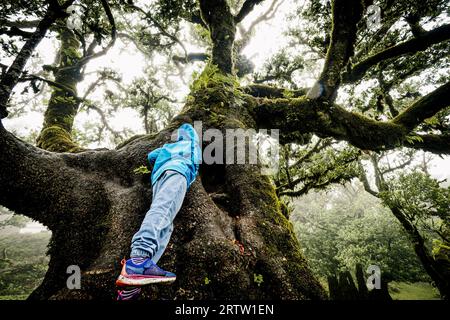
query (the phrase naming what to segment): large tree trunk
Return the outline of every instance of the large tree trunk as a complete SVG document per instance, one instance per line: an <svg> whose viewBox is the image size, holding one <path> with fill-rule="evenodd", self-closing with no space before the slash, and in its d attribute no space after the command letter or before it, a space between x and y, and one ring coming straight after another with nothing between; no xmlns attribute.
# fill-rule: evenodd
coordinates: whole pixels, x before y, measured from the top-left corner
<svg viewBox="0 0 450 320"><path fill-rule="evenodd" d="M246 128L252 125L248 112L229 85L219 83L193 93L182 114L174 119L169 127L151 138L147 136L130 141L116 150L56 154L34 149L15 138L2 128L0 135L1 166L5 168L1 178L2 191L0 201L16 212L25 213L47 225L54 232L49 250L51 258L48 271L42 284L31 294L30 299L110 299L115 297L114 282L120 270L119 261L130 253L130 241L151 204L150 176L139 176L132 173L133 169L145 163L147 152L169 140L173 129L185 121L202 120L204 130L212 127L221 129L238 127ZM288 220L282 215L278 198L268 177L262 176L258 165L210 165L202 164L199 177L191 187L175 222L175 230L170 244L161 261L162 267L177 273L177 280L172 286L148 287L145 291L146 297L159 298L292 299L325 299L324 291L309 269ZM82 270L81 290L66 289L67 270L68 265L78 265ZM263 282L255 282L255 276L262 275ZM21 170L12 170L11 161Z"/></svg>

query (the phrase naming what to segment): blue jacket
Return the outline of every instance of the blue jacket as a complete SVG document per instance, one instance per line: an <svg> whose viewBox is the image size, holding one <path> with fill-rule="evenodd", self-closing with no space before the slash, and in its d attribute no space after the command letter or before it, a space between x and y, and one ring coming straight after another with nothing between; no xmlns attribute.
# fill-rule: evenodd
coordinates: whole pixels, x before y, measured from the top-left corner
<svg viewBox="0 0 450 320"><path fill-rule="evenodd" d="M201 160L201 150L199 144L199 138L194 128L189 124L185 123L179 127L177 141L173 143L166 143L161 147L154 150L148 154L148 160L150 164L154 163L151 178L152 185L156 182L161 175L167 170L174 170L186 176L188 188L193 183L198 173L199 164Z"/></svg>

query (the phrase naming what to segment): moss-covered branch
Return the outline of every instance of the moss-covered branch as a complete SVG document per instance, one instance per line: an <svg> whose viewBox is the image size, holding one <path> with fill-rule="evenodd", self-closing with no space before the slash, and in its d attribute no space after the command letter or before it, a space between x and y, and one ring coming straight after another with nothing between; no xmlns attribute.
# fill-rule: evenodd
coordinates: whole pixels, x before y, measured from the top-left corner
<svg viewBox="0 0 450 320"><path fill-rule="evenodd" d="M368 150L377 150L390 149L404 145L416 148L423 147L428 150L439 153L450 154L448 136L440 136L424 135L417 139L408 139L408 134L419 124L424 120L432 116L450 104L449 84L445 84L417 101L391 121L387 122L373 120L362 115L348 111L334 104L330 104L323 100L312 100L304 97L289 99L284 98L276 99L265 99L255 98L251 107L257 125L261 128L280 128L280 143L303 142L303 135L307 133L314 133L320 137L332 137L339 140L344 140L361 149ZM434 145L426 145L434 142Z"/></svg>
<svg viewBox="0 0 450 320"><path fill-rule="evenodd" d="M433 45L450 39L450 23L421 34L409 40L388 48L369 57L356 64L347 72L343 76L343 81L346 83L354 82L362 79L367 71L372 67L383 61L390 59L399 57L408 54L413 54L419 51L423 51Z"/></svg>
<svg viewBox="0 0 450 320"><path fill-rule="evenodd" d="M302 89L292 90L281 88L271 86L262 84L252 84L242 88L244 92L251 95L255 97L266 98L287 98L300 97L306 94L307 89Z"/></svg>
<svg viewBox="0 0 450 320"><path fill-rule="evenodd" d="M421 134L416 136L418 138L408 141L404 142L405 146L410 147L408 148L418 149L430 152L437 154L445 154L450 155L450 135L446 135L442 134L443 135L425 134Z"/></svg>
<svg viewBox="0 0 450 320"><path fill-rule="evenodd" d="M350 112L337 105L330 105L322 100L312 100L304 97L291 99L256 99L255 105L253 111L258 127L263 128L280 128L280 143L302 142L304 133L314 133L320 137L332 137L339 140L345 140L359 148L376 150L388 148L393 148L400 145L408 132L400 125L388 122L376 121L356 113Z"/></svg>
<svg viewBox="0 0 450 320"><path fill-rule="evenodd" d="M392 122L403 126L409 131L413 129L422 122L426 119L431 117L441 110L449 106L450 106L450 81L438 88L427 95L421 98L393 119Z"/></svg>
<svg viewBox="0 0 450 320"><path fill-rule="evenodd" d="M340 83L341 76L341 72L347 64L350 58L354 53L354 47L356 39L357 25L362 18L364 6L362 0L334 0L332 3L332 23L331 40L328 49L323 70L319 78L319 81L323 87L323 92L314 96L321 96L332 100Z"/></svg>
<svg viewBox="0 0 450 320"><path fill-rule="evenodd" d="M4 129L0 121L0 165L1 169L0 182L0 204L18 213L32 218L52 228L70 211L70 201L73 197L74 187L73 182L77 179L73 171L67 167L63 159L54 154L38 149L18 139Z"/></svg>

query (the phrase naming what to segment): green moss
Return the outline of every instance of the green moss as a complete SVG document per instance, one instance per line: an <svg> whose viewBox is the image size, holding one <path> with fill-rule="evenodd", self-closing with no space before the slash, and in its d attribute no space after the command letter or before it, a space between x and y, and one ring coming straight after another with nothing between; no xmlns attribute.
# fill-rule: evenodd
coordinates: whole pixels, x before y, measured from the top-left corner
<svg viewBox="0 0 450 320"><path fill-rule="evenodd" d="M182 112L189 115L193 118L204 121L204 126L216 127L214 128L237 127L244 128L254 126L252 117L249 114L246 105L248 99L241 89L237 77L224 73L215 65L209 62L202 73L194 75L195 79L191 85L191 94L187 97L187 102Z"/></svg>
<svg viewBox="0 0 450 320"><path fill-rule="evenodd" d="M284 261L280 261L285 271L293 278L300 279L292 283L298 287L299 292L304 292L306 287L310 290L309 295L319 298L325 298L325 292L318 281L313 276L302 254L300 246L296 237L291 223L282 212L282 203L276 195L275 190L267 176L253 175L247 175L246 180L241 187L250 201L256 204L263 214L262 216L255 216L256 227L266 245L265 252L261 253L266 257L279 257L282 252ZM268 277L267 281L271 281Z"/></svg>
<svg viewBox="0 0 450 320"><path fill-rule="evenodd" d="M330 114L333 126L329 126L327 129L337 138L342 137L348 139L349 142L362 149L383 149L387 147L400 146L405 138L407 132L403 126L390 122L382 122L371 119L357 113L349 112L336 106Z"/></svg>
<svg viewBox="0 0 450 320"><path fill-rule="evenodd" d="M217 65L213 64L209 61L202 72L201 74L194 73L193 77L196 78L193 82L190 88L192 93L204 89L219 87L224 88L224 90L226 86L229 86L236 90L239 88L239 79L235 76L229 74L225 74L219 70Z"/></svg>
<svg viewBox="0 0 450 320"><path fill-rule="evenodd" d="M73 142L69 133L64 129L57 125L53 125L46 128L42 130L37 140L37 146L43 149L54 152L78 152L84 150Z"/></svg>

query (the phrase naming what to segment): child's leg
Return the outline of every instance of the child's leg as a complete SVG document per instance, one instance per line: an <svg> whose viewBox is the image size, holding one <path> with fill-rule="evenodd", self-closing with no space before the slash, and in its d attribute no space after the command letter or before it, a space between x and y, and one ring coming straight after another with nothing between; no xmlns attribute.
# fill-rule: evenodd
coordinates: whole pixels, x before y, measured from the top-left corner
<svg viewBox="0 0 450 320"><path fill-rule="evenodd" d="M131 257L150 257L156 263L159 259L166 248L170 238L173 228L173 220L180 209L187 189L187 182L185 177L181 174L171 170L167 170L158 180L153 187L153 197L151 207L144 219L138 232L133 236L131 248Z"/></svg>
<svg viewBox="0 0 450 320"><path fill-rule="evenodd" d="M166 249L172 234L173 230L173 223L171 223L169 227L161 231L161 237L159 243L159 247L157 251L153 254L152 261L155 263L157 263Z"/></svg>

